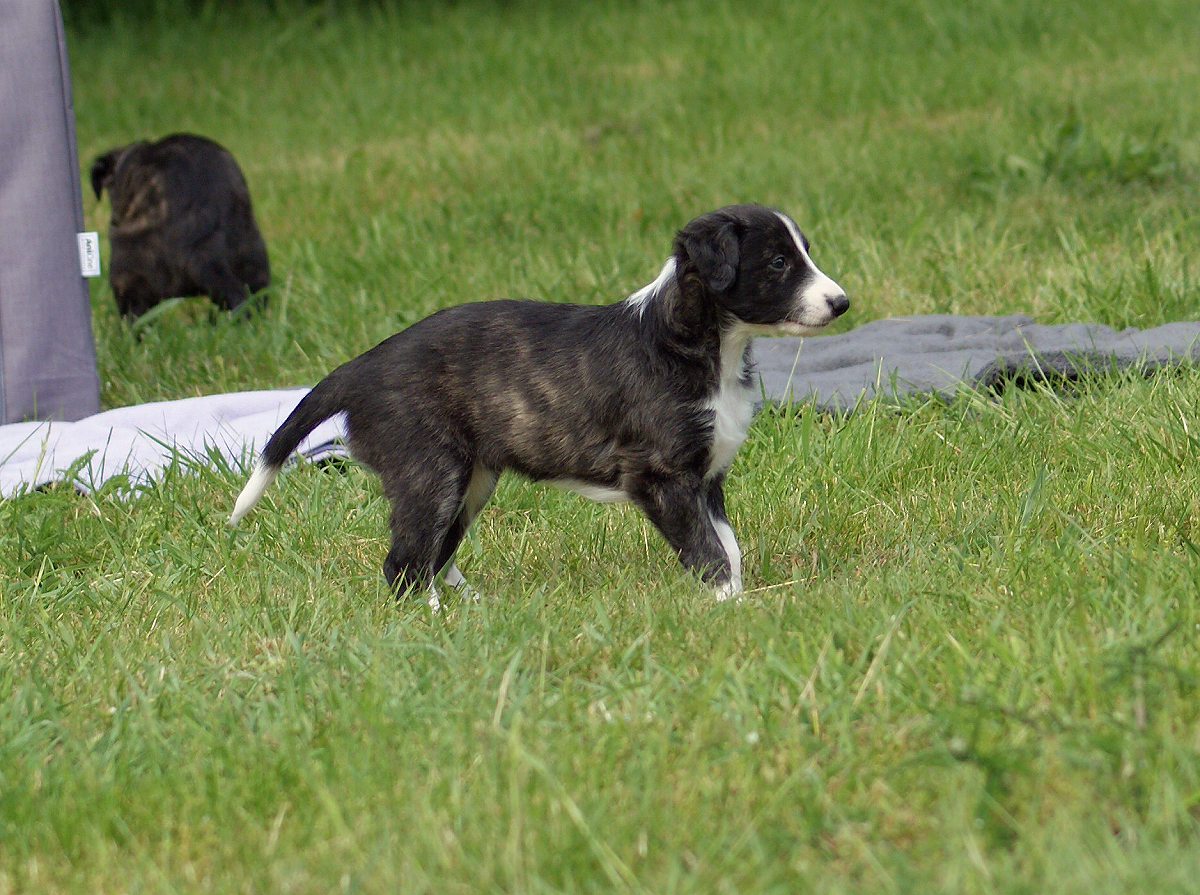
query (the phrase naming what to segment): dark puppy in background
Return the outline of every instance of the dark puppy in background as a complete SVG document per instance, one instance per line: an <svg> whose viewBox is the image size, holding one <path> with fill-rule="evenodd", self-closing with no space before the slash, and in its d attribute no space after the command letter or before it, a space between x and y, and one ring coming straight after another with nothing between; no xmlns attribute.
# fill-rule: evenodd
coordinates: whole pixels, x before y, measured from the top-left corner
<svg viewBox="0 0 1200 895"><path fill-rule="evenodd" d="M721 600L742 590L740 549L726 517L722 488L727 469L746 434L757 394L750 371L750 339L755 335L816 333L849 308L843 289L811 263L807 240L786 214L757 205L739 205L698 216L677 233L673 252L655 281L614 305L594 306L526 301L495 301L458 305L435 313L336 369L317 384L270 439L230 518L235 523L253 507L299 442L326 418L345 412L351 451L379 474L391 507L391 544L383 574L394 588L425 590L430 605L437 607L436 574L454 588L466 584L453 561L461 539L505 469L564 486L601 501L631 500L645 512L686 566L712 585Z"/></svg>
<svg viewBox="0 0 1200 895"><path fill-rule="evenodd" d="M269 266L266 248L254 217L247 184L232 154L209 138L188 134L173 134L153 143L143 141L116 148L94 159L89 177L97 199L106 188L109 192L112 209L110 230L111 256L109 264L110 283L121 315L134 320L166 298L206 295L220 308L232 311L269 284Z"/></svg>

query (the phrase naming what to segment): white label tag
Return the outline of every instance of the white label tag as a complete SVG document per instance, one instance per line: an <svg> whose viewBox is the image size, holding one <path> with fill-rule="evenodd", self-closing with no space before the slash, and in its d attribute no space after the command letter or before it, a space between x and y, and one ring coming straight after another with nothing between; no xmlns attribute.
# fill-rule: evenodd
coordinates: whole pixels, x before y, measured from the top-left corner
<svg viewBox="0 0 1200 895"><path fill-rule="evenodd" d="M97 277L101 276L100 250L97 232L82 232L77 234L81 273L83 277Z"/></svg>

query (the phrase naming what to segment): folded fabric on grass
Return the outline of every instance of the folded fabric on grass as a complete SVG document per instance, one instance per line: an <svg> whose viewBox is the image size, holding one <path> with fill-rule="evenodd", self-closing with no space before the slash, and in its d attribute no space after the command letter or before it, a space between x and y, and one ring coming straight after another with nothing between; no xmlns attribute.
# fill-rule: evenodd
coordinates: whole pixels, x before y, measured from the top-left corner
<svg viewBox="0 0 1200 895"><path fill-rule="evenodd" d="M134 486L150 482L156 473L174 461L212 463L214 452L231 465L246 466L309 389L296 388L212 395L116 408L73 422L47 421L0 425L0 495L7 496L71 476L74 486L88 492L115 475L127 475ZM341 415L323 423L300 445L299 453L313 460L343 451L344 430Z"/></svg>
<svg viewBox="0 0 1200 895"><path fill-rule="evenodd" d="M996 388L1011 380L1067 378L1134 365L1145 370L1200 360L1200 322L1173 323L1146 330L1116 330L1096 324L1039 325L1026 315L970 317L949 314L879 319L843 334L817 337L760 339L754 345L764 402L812 401L817 407L836 412L852 411L860 402L877 398L894 401L910 395L949 396L965 388ZM297 388L213 395L118 408L74 422L30 422L0 426L0 496L68 478L81 490L93 489L114 475L127 475L134 486L151 481L155 473L175 461L213 463L214 453L235 467L245 467L308 390ZM301 444L298 453L312 460L344 452L344 427L340 415L324 423Z"/></svg>
<svg viewBox="0 0 1200 895"><path fill-rule="evenodd" d="M926 315L875 320L842 334L803 339L790 338L758 339L755 343L756 366L766 402L812 401L820 408L842 413L871 398L895 401L910 395L949 396L965 388L1001 388L1009 381L1068 379L1130 366L1148 370L1200 360L1200 322L1172 323L1145 330L1129 329L1118 331L1104 325L1085 323L1042 325L1025 315L991 316Z"/></svg>

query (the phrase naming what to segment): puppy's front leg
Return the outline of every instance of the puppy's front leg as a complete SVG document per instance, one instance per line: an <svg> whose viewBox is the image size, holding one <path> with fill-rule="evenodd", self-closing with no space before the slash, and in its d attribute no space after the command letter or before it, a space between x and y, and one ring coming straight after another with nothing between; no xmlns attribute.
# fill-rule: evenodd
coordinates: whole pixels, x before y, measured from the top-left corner
<svg viewBox="0 0 1200 895"><path fill-rule="evenodd" d="M710 482L706 496L711 523L728 559L731 573L729 581L717 587L715 595L719 602L735 597L742 592L742 556L736 537L726 517L723 493L723 476L719 476Z"/></svg>
<svg viewBox="0 0 1200 895"><path fill-rule="evenodd" d="M702 482L693 480L666 479L641 482L631 495L633 499L676 551L682 564L715 587L717 600L724 600L741 591L741 557L732 530L725 519L719 482L706 489Z"/></svg>

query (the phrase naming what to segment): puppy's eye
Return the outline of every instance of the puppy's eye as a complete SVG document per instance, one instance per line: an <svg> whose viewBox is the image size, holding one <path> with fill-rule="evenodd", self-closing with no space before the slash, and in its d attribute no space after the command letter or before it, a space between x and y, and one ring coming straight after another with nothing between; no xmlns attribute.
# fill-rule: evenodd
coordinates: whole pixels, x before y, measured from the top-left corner
<svg viewBox="0 0 1200 895"><path fill-rule="evenodd" d="M781 271L787 267L787 261L785 257L781 256L777 256L770 262L769 266L772 270Z"/></svg>

